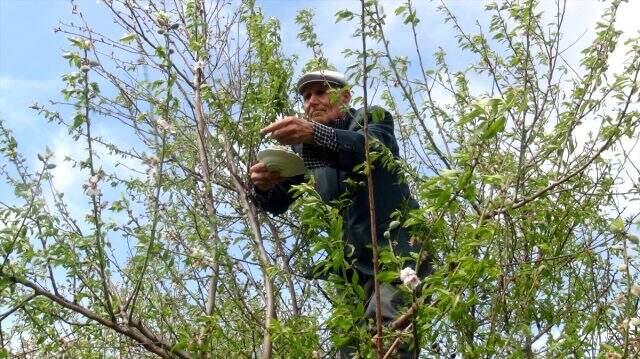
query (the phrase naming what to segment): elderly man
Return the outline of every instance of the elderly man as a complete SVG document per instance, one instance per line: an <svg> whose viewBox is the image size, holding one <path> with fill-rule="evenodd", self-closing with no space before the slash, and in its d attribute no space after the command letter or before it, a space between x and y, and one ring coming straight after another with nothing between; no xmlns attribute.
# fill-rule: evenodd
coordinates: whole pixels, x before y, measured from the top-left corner
<svg viewBox="0 0 640 359"><path fill-rule="evenodd" d="M341 211L344 221L344 240L353 251L351 255L366 295L366 318L375 318L375 302L373 298L373 272L368 191L365 177L353 169L365 161L365 138L363 132L363 112L348 107L351 95L345 76L338 72L326 70L306 73L298 81L298 90L303 98L303 107L308 120L290 115L262 129L262 134L269 134L282 144L289 145L303 158L305 165L313 174L317 191L326 203L336 199L348 192L349 204ZM408 231L399 227L391 229L386 238L384 234L390 227L391 215L395 210L417 208L417 203L412 199L407 185L401 181L396 174L377 164L372 171L376 219L376 234L381 247L392 242L396 255L407 256L411 251L417 252L419 248L411 246ZM250 167L251 179L255 187L255 200L261 208L275 214L283 213L295 199L289 192L290 186L303 182L304 176L284 178L277 172L272 172L261 162ZM387 147L396 158L399 152L394 133L394 123L390 114L384 110L384 118L380 121L369 121L368 134ZM384 322L389 322L398 316L405 301L400 290L391 285L381 285L381 307ZM404 358L414 357L418 351L409 352L408 345L403 345L398 356ZM355 353L353 347L341 349L342 357L349 357ZM357 188L346 188L348 178L360 184Z"/></svg>

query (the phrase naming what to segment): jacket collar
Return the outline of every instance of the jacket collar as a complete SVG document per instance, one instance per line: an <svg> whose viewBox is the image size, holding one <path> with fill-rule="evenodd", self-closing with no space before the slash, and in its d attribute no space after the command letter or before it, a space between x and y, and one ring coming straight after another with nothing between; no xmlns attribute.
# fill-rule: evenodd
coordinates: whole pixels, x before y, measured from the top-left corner
<svg viewBox="0 0 640 359"><path fill-rule="evenodd" d="M345 122L345 126L344 129L351 130L352 130L356 127L357 123L357 121L355 121L356 115L356 110L353 108L349 108L347 112L345 112L344 118Z"/></svg>

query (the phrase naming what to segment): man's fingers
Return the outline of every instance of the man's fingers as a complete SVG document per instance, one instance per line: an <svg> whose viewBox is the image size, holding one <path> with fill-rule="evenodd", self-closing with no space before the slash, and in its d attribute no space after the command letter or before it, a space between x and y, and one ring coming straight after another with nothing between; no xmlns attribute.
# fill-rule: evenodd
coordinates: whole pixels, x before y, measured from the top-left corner
<svg viewBox="0 0 640 359"><path fill-rule="evenodd" d="M281 128L287 125L291 121L285 120L278 120L265 127L260 130L260 133L264 135L268 133L272 133L272 132Z"/></svg>
<svg viewBox="0 0 640 359"><path fill-rule="evenodd" d="M276 123L273 123L261 129L260 132L263 135L270 133L275 130L276 126L275 127Z"/></svg>
<svg viewBox="0 0 640 359"><path fill-rule="evenodd" d="M280 174L277 172L272 172L268 171L266 172L255 172L251 174L251 179L254 181L271 182L280 180L281 178Z"/></svg>
<svg viewBox="0 0 640 359"><path fill-rule="evenodd" d="M296 126L298 121L304 121L295 116L287 116L274 122L260 130L261 134L265 135L266 134L271 133L273 137L273 132L283 129L288 128L292 126Z"/></svg>
<svg viewBox="0 0 640 359"><path fill-rule="evenodd" d="M280 182L283 178L281 177L279 172L270 171L265 164L260 162L250 167L250 178L254 183L259 182Z"/></svg>
<svg viewBox="0 0 640 359"><path fill-rule="evenodd" d="M261 190L266 191L272 188L278 183L285 179L277 172L269 171L264 164L260 163L253 166L252 165L250 178L253 183L257 188Z"/></svg>
<svg viewBox="0 0 640 359"><path fill-rule="evenodd" d="M271 133L271 137L282 144L287 145L301 143L300 139L300 135L299 128L291 126L289 126L277 130Z"/></svg>
<svg viewBox="0 0 640 359"><path fill-rule="evenodd" d="M256 172L261 172L268 171L268 169L264 163L260 162L258 162L251 167L250 170L251 173Z"/></svg>
<svg viewBox="0 0 640 359"><path fill-rule="evenodd" d="M285 127L286 128L282 128L275 130L272 132L271 133L272 138L276 140L280 140L284 138L288 137L291 132L291 131L289 128Z"/></svg>

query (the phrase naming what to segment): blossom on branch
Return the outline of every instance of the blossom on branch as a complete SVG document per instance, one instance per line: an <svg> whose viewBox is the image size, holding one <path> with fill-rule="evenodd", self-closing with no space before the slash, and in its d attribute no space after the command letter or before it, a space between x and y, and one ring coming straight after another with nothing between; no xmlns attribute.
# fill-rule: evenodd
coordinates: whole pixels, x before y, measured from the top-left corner
<svg viewBox="0 0 640 359"><path fill-rule="evenodd" d="M414 291L421 282L415 271L411 268L409 267L405 267L407 268L402 269L400 273L400 278L404 284L408 287Z"/></svg>
<svg viewBox="0 0 640 359"><path fill-rule="evenodd" d="M97 196L101 195L101 192L98 186L98 182L99 182L101 178L100 174L95 174L89 178L87 183L83 185L85 191L84 191L87 196Z"/></svg>
<svg viewBox="0 0 640 359"><path fill-rule="evenodd" d="M170 122L163 118L159 118L156 120L156 124L158 127L162 132L175 133L175 129L173 126Z"/></svg>

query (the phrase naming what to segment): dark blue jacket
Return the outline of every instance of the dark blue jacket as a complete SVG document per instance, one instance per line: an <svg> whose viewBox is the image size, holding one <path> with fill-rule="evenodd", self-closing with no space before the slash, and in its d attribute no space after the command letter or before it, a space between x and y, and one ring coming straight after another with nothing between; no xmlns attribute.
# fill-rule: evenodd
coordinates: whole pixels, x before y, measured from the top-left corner
<svg viewBox="0 0 640 359"><path fill-rule="evenodd" d="M335 129L339 149L331 166L317 168L312 170L315 181L315 188L325 203L337 199L348 189L345 180L351 179L357 183L367 181L366 177L354 171L354 167L365 162L365 152L363 128L363 111L351 109L348 114L350 121L347 129ZM406 229L400 227L392 231L389 239L384 239L384 233L389 227L391 213L397 209L418 208L417 202L411 197L408 186L400 181L397 175L384 168L381 163L375 163L372 174L374 193L377 238L379 245L384 246L392 242L396 255L407 256L411 251L418 252L419 248L409 245L409 235ZM367 185L350 186L350 202L342 212L344 223L344 238L347 244L353 245L353 258L357 259L355 265L361 272L372 275L371 231ZM283 181L267 192L258 191L255 197L259 206L265 210L274 214L283 213L295 199L289 192L291 185L298 184L305 180L302 174ZM384 118L377 122L369 121L368 130L370 136L375 138L387 147L396 159L399 155L398 145L394 134L394 123L391 114L384 110ZM293 145L294 151L301 153L303 145Z"/></svg>

